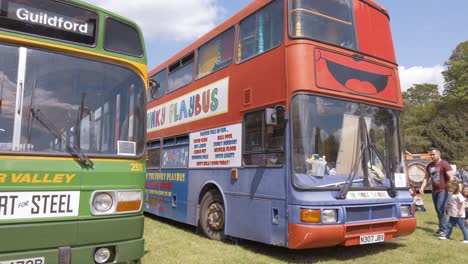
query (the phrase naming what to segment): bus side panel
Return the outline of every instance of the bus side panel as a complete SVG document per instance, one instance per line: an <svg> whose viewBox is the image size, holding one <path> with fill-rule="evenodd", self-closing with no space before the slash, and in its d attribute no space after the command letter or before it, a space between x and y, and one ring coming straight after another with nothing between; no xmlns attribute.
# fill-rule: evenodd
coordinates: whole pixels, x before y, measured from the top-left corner
<svg viewBox="0 0 468 264"><path fill-rule="evenodd" d="M287 222L286 217L286 205L285 168L279 168L275 169L267 168L246 168L239 170L239 175L238 179L231 182L229 193L226 194L226 212L227 210L225 233L232 236L277 245L286 245Z"/></svg>
<svg viewBox="0 0 468 264"><path fill-rule="evenodd" d="M192 169L189 174L190 174L190 184L188 197L189 201L188 210L188 219L187 223L194 225L197 225L199 216L197 211L198 207L198 203L203 197L202 189L209 184L216 186L219 190L225 199L225 192L229 187L230 181L230 177L231 169L217 169L211 168L209 169ZM229 213L227 208L225 208L225 214L228 215Z"/></svg>
<svg viewBox="0 0 468 264"><path fill-rule="evenodd" d="M146 212L181 222L187 223L187 210L188 188L189 180L188 171L184 169L161 170L147 169L145 197L145 204L144 208Z"/></svg>

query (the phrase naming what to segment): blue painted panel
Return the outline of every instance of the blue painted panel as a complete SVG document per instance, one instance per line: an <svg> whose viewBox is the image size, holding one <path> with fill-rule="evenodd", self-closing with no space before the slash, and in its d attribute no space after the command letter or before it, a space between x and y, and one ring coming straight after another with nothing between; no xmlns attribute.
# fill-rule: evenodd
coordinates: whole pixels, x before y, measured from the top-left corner
<svg viewBox="0 0 468 264"><path fill-rule="evenodd" d="M187 210L188 188L189 182L188 171L183 169L165 170L152 170L148 169L146 177L145 201L144 208L145 211L156 215L172 219L182 222L187 222Z"/></svg>
<svg viewBox="0 0 468 264"><path fill-rule="evenodd" d="M226 205L227 209L226 226L226 234L236 237L263 242L269 244L286 246L287 227L286 206L286 168L243 168L238 170L238 179L230 181L229 190L226 194Z"/></svg>

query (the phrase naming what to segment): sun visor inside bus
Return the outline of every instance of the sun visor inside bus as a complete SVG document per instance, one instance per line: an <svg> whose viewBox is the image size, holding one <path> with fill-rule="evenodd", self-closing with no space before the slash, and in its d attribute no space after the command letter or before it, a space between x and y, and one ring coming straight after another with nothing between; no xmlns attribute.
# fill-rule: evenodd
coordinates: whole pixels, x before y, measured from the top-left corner
<svg viewBox="0 0 468 264"><path fill-rule="evenodd" d="M314 54L315 58L316 84L319 88L360 95L394 102L398 102L397 91L397 86L394 72L391 68L366 60L362 57L351 56L320 49L316 49Z"/></svg>
<svg viewBox="0 0 468 264"><path fill-rule="evenodd" d="M79 7L56 1L48 0L0 0L0 28L11 31L15 31L64 41L77 43L91 46L95 44L96 29L97 23L97 13L90 11Z"/></svg>

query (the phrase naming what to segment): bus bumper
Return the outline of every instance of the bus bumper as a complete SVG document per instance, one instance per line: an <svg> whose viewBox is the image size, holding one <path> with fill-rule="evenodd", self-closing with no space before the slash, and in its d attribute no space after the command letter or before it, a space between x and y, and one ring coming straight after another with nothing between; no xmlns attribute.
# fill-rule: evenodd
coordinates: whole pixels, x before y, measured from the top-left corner
<svg viewBox="0 0 468 264"><path fill-rule="evenodd" d="M23 264L52 264L57 263L69 264L94 263L94 253L98 248L107 247L114 253L114 263L125 263L142 258L144 251L143 227L144 220L143 215L112 218L105 218L89 220L16 224L0 225L0 263Z"/></svg>
<svg viewBox="0 0 468 264"><path fill-rule="evenodd" d="M94 255L96 248L111 246L115 248L116 255L113 263L130 263L130 261L137 260L143 256L144 250L144 238L127 241L120 241L115 243L103 244L89 245L81 247L74 247L70 248L69 257L65 257L59 254L59 248L53 249L23 252L9 253L0 254L0 263L9 263L18 264L22 263L41 264L57 264L94 263Z"/></svg>
<svg viewBox="0 0 468 264"><path fill-rule="evenodd" d="M380 234L384 234L386 242L394 237L409 235L416 229L416 218L406 218L397 220L343 225L327 225L315 226L289 223L288 228L288 248L295 249L329 247L339 245L346 246L360 245L360 236L365 235Z"/></svg>

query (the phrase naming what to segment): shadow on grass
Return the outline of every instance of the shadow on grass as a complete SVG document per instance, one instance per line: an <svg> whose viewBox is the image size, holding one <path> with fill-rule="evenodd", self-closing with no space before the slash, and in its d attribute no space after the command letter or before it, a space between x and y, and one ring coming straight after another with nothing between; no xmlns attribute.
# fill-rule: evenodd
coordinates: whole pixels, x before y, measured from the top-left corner
<svg viewBox="0 0 468 264"><path fill-rule="evenodd" d="M247 250L252 251L253 253L265 255L288 263L313 263L329 261L336 261L355 260L359 262L359 258L363 257L364 258L370 255L378 254L381 252L387 252L397 250L406 246L393 242L389 242L376 244L357 246L346 247L342 246L323 248L294 250L250 241L242 240L239 245Z"/></svg>
<svg viewBox="0 0 468 264"><path fill-rule="evenodd" d="M402 249L406 246L395 242L400 239L396 238L389 242L382 243L348 247L341 246L325 248L294 250L242 239L233 238L223 242L228 245L238 246L253 253L262 255L277 259L277 260L289 263L314 263L328 261L343 261L353 259L357 261L362 257L367 257L371 255ZM206 239L201 232L197 232L197 227L161 217L160 217L145 213L145 217L168 225L188 233L196 234ZM146 250L145 255L148 253Z"/></svg>
<svg viewBox="0 0 468 264"><path fill-rule="evenodd" d="M435 232L434 228L429 228L425 226L417 225L417 229L429 234L433 234ZM425 221L424 224L430 226L434 226L436 229L438 225L438 223L431 221Z"/></svg>
<svg viewBox="0 0 468 264"><path fill-rule="evenodd" d="M151 219L155 221L158 221L165 224L177 229L182 230L186 232L194 233L198 233L196 227L189 224L183 223L173 220L155 215L148 213L145 212L144 215L147 218Z"/></svg>

